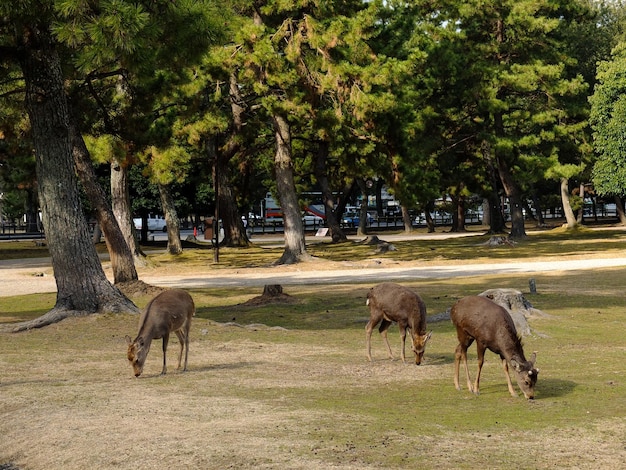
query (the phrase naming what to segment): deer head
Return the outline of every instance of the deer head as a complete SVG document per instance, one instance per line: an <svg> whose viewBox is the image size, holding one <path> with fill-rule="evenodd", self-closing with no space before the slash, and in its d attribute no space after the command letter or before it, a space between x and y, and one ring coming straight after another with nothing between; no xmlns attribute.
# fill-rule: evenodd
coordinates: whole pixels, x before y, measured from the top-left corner
<svg viewBox="0 0 626 470"><path fill-rule="evenodd" d="M425 351L426 344L431 337L432 331L424 335L415 334L411 334L412 344L412 351L414 352L416 365L420 365Z"/></svg>
<svg viewBox="0 0 626 470"><path fill-rule="evenodd" d="M536 383L539 371L539 369L535 368L534 364L536 360L536 354L534 351L529 361L523 361L512 358L510 361L515 373L516 380L526 399L534 399L534 387Z"/></svg>
<svg viewBox="0 0 626 470"><path fill-rule="evenodd" d="M142 337L137 338L132 342L130 337L126 335L126 339L128 346L127 357L133 368L135 377L137 377L141 375L149 349L149 344L147 348Z"/></svg>

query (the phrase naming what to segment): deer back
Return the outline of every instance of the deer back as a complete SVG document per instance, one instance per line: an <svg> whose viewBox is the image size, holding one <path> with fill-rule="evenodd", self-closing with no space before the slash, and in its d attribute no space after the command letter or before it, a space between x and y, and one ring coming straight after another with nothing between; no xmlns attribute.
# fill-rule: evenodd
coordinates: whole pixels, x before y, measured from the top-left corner
<svg viewBox="0 0 626 470"><path fill-rule="evenodd" d="M171 289L163 292L154 297L147 305L140 318L139 323L139 331L137 337L142 337L146 342L148 339L158 339L169 333L180 329L187 321L191 321L191 317L195 314L195 306L192 298L187 292L181 289Z"/></svg>
<svg viewBox="0 0 626 470"><path fill-rule="evenodd" d="M426 330L426 308L425 304L419 295L410 289L395 283L386 282L377 285L370 289L367 296L367 302L372 312L376 311L381 312L386 320L402 323L410 327L414 334L425 334Z"/></svg>
<svg viewBox="0 0 626 470"><path fill-rule="evenodd" d="M484 344L488 349L509 359L516 355L525 360L520 339L517 334L514 323L509 313L501 306L485 297L477 296L470 296L461 299L452 306L450 317L455 326L463 331L468 335Z"/></svg>

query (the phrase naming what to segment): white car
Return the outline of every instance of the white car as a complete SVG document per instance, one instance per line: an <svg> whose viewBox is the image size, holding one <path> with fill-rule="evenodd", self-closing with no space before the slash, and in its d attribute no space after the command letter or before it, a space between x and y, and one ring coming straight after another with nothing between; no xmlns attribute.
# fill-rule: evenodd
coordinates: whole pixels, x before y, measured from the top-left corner
<svg viewBox="0 0 626 470"><path fill-rule="evenodd" d="M155 216L150 214L147 219L147 224L149 232L159 231L166 232L167 228L166 222L164 217L159 215ZM133 220L136 230L141 231L142 229L142 218L133 218Z"/></svg>

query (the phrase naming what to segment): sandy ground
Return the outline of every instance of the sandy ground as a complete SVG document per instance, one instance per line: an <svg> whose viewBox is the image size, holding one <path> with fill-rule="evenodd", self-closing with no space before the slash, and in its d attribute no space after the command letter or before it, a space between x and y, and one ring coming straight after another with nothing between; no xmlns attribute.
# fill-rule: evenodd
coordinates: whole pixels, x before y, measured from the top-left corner
<svg viewBox="0 0 626 470"><path fill-rule="evenodd" d="M626 266L626 257L575 259L559 261L520 261L499 263L461 264L454 262L438 265L382 260L371 260L358 263L347 263L317 262L303 263L293 266L276 266L264 268L224 270L212 270L209 264L201 273L196 269L193 273L160 269L139 269L140 279L149 284L162 287L197 288L210 287L247 286L261 286L269 284L291 285L298 284L326 284L351 279L356 282L377 282L382 278L389 280L434 279L480 275L536 273L554 271L569 271ZM0 296L8 296L55 292L56 286L50 260L46 258L21 260L0 260ZM105 260L104 265L106 275L112 280L110 265ZM318 273L324 271L323 277Z"/></svg>

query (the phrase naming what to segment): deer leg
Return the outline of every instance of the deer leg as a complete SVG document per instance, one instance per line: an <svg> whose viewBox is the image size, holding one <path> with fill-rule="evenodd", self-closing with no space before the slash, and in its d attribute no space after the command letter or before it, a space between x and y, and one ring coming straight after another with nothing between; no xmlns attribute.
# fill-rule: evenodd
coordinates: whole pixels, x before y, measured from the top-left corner
<svg viewBox="0 0 626 470"><path fill-rule="evenodd" d="M400 333L401 339L401 358L403 363L406 363L405 357L405 353L406 335L407 334L405 325L399 324Z"/></svg>
<svg viewBox="0 0 626 470"><path fill-rule="evenodd" d="M187 370L188 355L189 347L190 328L191 326L190 319L188 319L185 328L185 356L183 372Z"/></svg>
<svg viewBox="0 0 626 470"><path fill-rule="evenodd" d="M185 333L181 330L176 330L175 332L180 344L180 349L178 359L178 364L177 369L180 369L182 360L182 356L185 345Z"/></svg>
<svg viewBox="0 0 626 470"><path fill-rule="evenodd" d="M169 333L167 333L163 335L162 349L163 351L163 366L162 370L161 375L165 375L166 373L166 352L169 340Z"/></svg>
<svg viewBox="0 0 626 470"><path fill-rule="evenodd" d="M502 358L502 363L505 375L507 380L508 388L510 393L512 397L517 397L518 395L514 389L512 383L509 372L507 360L504 358Z"/></svg>
<svg viewBox="0 0 626 470"><path fill-rule="evenodd" d="M371 353L371 338L372 332L378 321L374 321L373 317L372 319L370 319L366 326L366 350L368 359L371 363L372 360Z"/></svg>
<svg viewBox="0 0 626 470"><path fill-rule="evenodd" d="M459 369L461 360L463 361L465 370L468 387L471 393L473 390L467 360L467 350L474 340L473 338L469 336L462 330L457 330L457 336L459 340L459 344L456 349L455 354L455 386L457 390L461 390L459 382Z"/></svg>
<svg viewBox="0 0 626 470"><path fill-rule="evenodd" d="M390 359L394 359L391 347L389 343L387 333L388 333L388 329L391 324L391 322L383 318L381 321L381 324L379 328L379 331L383 338L387 348L388 352L388 356Z"/></svg>
<svg viewBox="0 0 626 470"><path fill-rule="evenodd" d="M473 393L479 396L479 385L481 370L484 363L484 358L486 347L479 342L477 342L477 349L478 367L477 374L474 385Z"/></svg>
<svg viewBox="0 0 626 470"><path fill-rule="evenodd" d="M457 390L461 390L461 388L459 382L459 378L460 366L461 358L464 356L461 343L456 348L455 352L454 375L454 383L455 387Z"/></svg>

